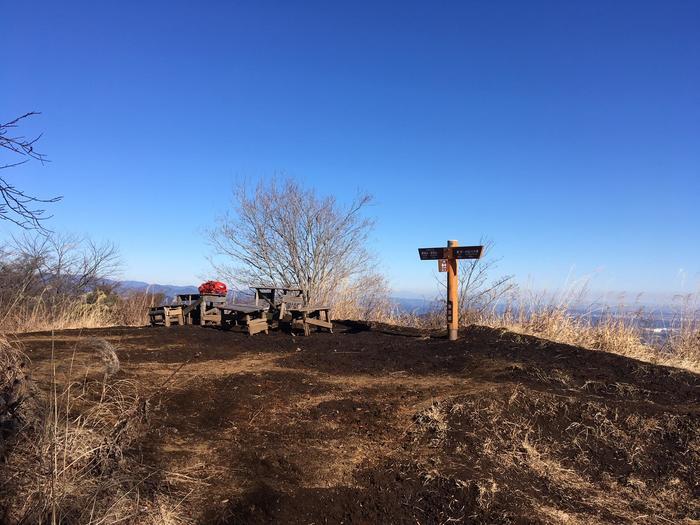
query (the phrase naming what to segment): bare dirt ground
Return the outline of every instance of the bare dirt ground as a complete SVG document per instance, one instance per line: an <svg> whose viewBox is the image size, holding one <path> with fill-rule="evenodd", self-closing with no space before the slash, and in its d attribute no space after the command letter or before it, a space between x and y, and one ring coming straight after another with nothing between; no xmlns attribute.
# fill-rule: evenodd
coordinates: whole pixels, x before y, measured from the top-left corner
<svg viewBox="0 0 700 525"><path fill-rule="evenodd" d="M104 338L116 346L122 369L116 377L136 380L144 395L154 395L148 437L134 453L158 469L199 480L180 508L200 523L415 523L699 523L700 411L700 375L482 327L470 327L456 343L411 332L393 333L347 322L333 334L317 333L307 338L281 333L252 336L198 327L100 329L56 332L53 342L57 365L64 368L85 338ZM27 334L20 338L39 380L48 376L51 334Z"/></svg>

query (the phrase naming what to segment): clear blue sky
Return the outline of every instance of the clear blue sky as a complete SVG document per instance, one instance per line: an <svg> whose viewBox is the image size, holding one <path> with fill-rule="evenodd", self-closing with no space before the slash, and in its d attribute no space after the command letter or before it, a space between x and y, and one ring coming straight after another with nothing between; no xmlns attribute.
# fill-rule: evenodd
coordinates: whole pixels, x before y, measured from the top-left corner
<svg viewBox="0 0 700 525"><path fill-rule="evenodd" d="M30 109L44 112L25 129L45 132L40 148L53 162L21 166L3 174L24 189L48 196L62 194L50 227L118 242L125 262L124 277L162 283L193 283L209 273L202 230L225 207L233 181L284 172L323 192L348 198L359 188L377 197L371 212L378 222L373 241L396 290L402 294L433 290L434 263L418 261L416 247L442 244L450 237L469 245L485 234L494 240L501 270L544 289L561 286L569 275L596 274L595 289L659 292L697 289L700 271L700 1L486 1L449 2L11 2L3 8L0 24L3 46L0 118L6 120Z"/></svg>

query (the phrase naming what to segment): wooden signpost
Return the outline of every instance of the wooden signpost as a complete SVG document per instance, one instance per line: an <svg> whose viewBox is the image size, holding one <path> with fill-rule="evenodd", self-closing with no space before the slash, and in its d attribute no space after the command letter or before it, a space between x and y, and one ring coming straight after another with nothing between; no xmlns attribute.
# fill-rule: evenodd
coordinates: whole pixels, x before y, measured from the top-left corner
<svg viewBox="0 0 700 525"><path fill-rule="evenodd" d="M483 246L466 246L460 247L456 240L447 240L447 247L435 248L418 248L419 254L421 260L438 260L438 268L440 272L447 271L447 307L446 312L448 335L449 340L456 340L458 333L458 296L457 263L458 259L477 259L481 258L483 251Z"/></svg>

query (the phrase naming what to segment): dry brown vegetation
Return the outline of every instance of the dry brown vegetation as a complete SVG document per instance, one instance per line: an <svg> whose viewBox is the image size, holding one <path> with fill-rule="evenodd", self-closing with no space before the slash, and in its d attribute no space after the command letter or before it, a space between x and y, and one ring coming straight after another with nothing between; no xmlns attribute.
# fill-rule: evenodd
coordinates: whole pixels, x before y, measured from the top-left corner
<svg viewBox="0 0 700 525"><path fill-rule="evenodd" d="M132 292L121 294L105 290L98 290L75 297L65 297L58 303L45 301L42 297L20 298L10 313L6 312L0 324L6 333L16 333L77 328L95 328L113 326L142 326L148 323L148 307L162 303L163 295L146 292Z"/></svg>
<svg viewBox="0 0 700 525"><path fill-rule="evenodd" d="M655 341L651 340L641 327L644 312L640 310L635 314L622 316L612 309L604 311L594 318L589 315L572 315L563 305L526 310L516 314L511 311L503 315L491 315L483 318L483 324L507 329L577 346L614 353L653 363L684 368L700 374L700 318L697 311L679 311L677 329L671 331L662 339Z"/></svg>
<svg viewBox="0 0 700 525"><path fill-rule="evenodd" d="M629 308L621 305L616 308L593 306L583 313L571 313L575 308L581 312L581 290L565 293L560 297L544 301L541 297L510 290L507 299L500 295L501 303L489 302L476 309L464 308L460 313L462 325L477 324L535 336L554 341L617 354L653 363L684 368L700 374L700 295L688 295L678 299L673 318L668 320L670 329L662 338L652 339L644 330L644 321L647 314L641 307L631 313ZM428 329L440 329L445 325L443 309L439 307L432 312L420 315L384 311L384 315L377 316L377 320L391 324Z"/></svg>
<svg viewBox="0 0 700 525"><path fill-rule="evenodd" d="M43 330L74 328L89 328L119 325L144 325L147 320L147 308L163 300L162 295L145 292L120 293L118 287L111 279L120 266L116 248L109 243L97 244L79 237L54 234L25 234L0 247L0 333L14 333Z"/></svg>
<svg viewBox="0 0 700 525"><path fill-rule="evenodd" d="M88 330L59 332L53 337L53 360L50 334L26 334L20 338L43 390L56 362L58 378L77 363L91 364L86 393L101 394L103 383L124 389L117 403L121 414L140 406L135 400L151 399L147 428L134 419L132 438L119 444L120 454L111 454L99 439L88 438L86 447L105 451L92 461L118 470L109 479L91 471L90 477L126 495L118 506L114 495L100 508L105 524L113 519L108 509L120 510L112 522L147 523L160 500L170 516L189 517L199 523L531 523L554 524L623 523L691 523L700 516L695 473L700 465L700 383L696 374L598 351L590 351L500 329L469 327L459 342L451 343L431 332L376 325L376 331L361 323L345 323L333 334L318 333L302 339L276 332L258 337L198 327ZM105 348L102 340L116 348L121 368L104 383L105 363L94 348ZM99 435L112 435L121 417L107 409L91 421L110 421ZM71 499L57 493L64 522L70 523ZM79 489L80 498L95 498L92 489ZM71 396L83 396L82 379ZM59 437L55 446L61 452L64 439ZM150 475L154 484L137 482ZM72 491L83 485L66 483ZM112 359L105 362L114 371Z"/></svg>
<svg viewBox="0 0 700 525"><path fill-rule="evenodd" d="M2 458L0 465L0 522L9 524L36 523L98 524L137 523L171 525L189 522L178 509L178 503L185 495L175 491L167 476L144 463L139 452L147 427L149 400L141 395L137 383L127 379L113 379L121 366L113 345L101 338L84 338L74 345L70 357L64 353L59 359L50 358L42 381L34 382L28 372L30 366L27 356L7 344L1 349L0 406L0 453Z"/></svg>

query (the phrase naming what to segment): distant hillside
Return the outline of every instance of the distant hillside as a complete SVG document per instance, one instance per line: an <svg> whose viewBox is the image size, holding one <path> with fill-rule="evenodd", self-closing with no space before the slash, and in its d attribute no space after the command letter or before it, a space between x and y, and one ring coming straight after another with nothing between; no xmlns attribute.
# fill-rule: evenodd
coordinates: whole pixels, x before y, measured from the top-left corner
<svg viewBox="0 0 700 525"><path fill-rule="evenodd" d="M116 282L120 290L125 292L132 291L145 291L147 290L152 293L161 293L168 297L173 297L179 294L197 293L198 289L197 286L183 286L164 284L150 284L145 282L128 280L126 281L120 281Z"/></svg>

